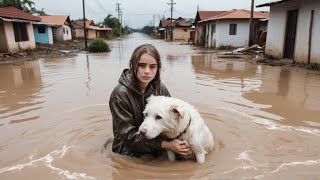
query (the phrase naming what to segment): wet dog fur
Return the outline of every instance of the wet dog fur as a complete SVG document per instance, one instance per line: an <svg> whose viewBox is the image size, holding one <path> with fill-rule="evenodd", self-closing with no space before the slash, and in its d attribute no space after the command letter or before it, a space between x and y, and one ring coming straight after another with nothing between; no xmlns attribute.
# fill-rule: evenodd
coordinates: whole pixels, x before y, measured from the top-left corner
<svg viewBox="0 0 320 180"><path fill-rule="evenodd" d="M144 121L139 128L139 132L143 132L143 135L148 139L152 139L156 137L160 134L162 134L172 139L177 138L187 141L191 150L194 154L198 163L204 163L206 154L214 149L214 143L213 136L199 113L193 106L186 102L176 98L160 96L152 96L148 98L146 107L143 113L145 117ZM175 161L176 157L175 153L169 150L167 150L168 157L170 161Z"/></svg>

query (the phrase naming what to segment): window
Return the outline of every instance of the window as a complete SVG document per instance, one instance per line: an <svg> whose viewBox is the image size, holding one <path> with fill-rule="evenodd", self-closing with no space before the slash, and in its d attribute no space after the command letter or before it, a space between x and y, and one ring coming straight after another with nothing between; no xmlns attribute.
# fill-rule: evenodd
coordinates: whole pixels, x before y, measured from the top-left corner
<svg viewBox="0 0 320 180"><path fill-rule="evenodd" d="M186 31L187 33L188 29L183 29L185 33Z"/></svg>
<svg viewBox="0 0 320 180"><path fill-rule="evenodd" d="M28 35L26 23L22 23L14 22L12 23L13 25L15 40L17 42L26 41L30 40L28 38Z"/></svg>
<svg viewBox="0 0 320 180"><path fill-rule="evenodd" d="M38 32L39 34L43 34L46 33L46 29L45 26L38 26Z"/></svg>
<svg viewBox="0 0 320 180"><path fill-rule="evenodd" d="M216 31L216 24L212 24L212 33L215 33Z"/></svg>
<svg viewBox="0 0 320 180"><path fill-rule="evenodd" d="M63 28L63 34L65 34L65 28Z"/></svg>
<svg viewBox="0 0 320 180"><path fill-rule="evenodd" d="M236 35L237 33L237 24L230 24L229 35Z"/></svg>

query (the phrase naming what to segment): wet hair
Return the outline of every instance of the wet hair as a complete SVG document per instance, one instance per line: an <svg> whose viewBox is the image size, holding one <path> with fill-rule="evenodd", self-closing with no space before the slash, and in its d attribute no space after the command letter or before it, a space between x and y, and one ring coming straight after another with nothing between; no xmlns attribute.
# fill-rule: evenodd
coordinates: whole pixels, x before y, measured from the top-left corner
<svg viewBox="0 0 320 180"><path fill-rule="evenodd" d="M129 62L129 68L130 72L132 75L131 82L134 86L138 88L139 86L139 80L137 77L138 66L140 59L143 54L147 54L151 56L156 60L157 64L157 71L156 75L152 81L149 83L153 83L157 86L155 87L159 87L161 81L160 78L161 63L160 56L158 51L153 45L149 44L144 44L139 46L134 50L134 51Z"/></svg>

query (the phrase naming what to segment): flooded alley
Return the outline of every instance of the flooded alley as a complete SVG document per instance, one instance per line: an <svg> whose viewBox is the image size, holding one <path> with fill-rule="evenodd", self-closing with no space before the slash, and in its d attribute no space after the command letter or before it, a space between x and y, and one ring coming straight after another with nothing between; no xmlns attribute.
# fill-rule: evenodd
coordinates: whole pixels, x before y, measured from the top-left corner
<svg viewBox="0 0 320 180"><path fill-rule="evenodd" d="M191 45L183 45L179 43L153 39L143 34L135 33L122 40L109 41L111 53L87 54L81 53L74 57L62 58L45 58L34 61L26 61L19 64L0 64L0 180L38 179L54 180L63 179L228 179L314 179L320 180L320 72L303 69L260 65L249 59L218 59L215 53L199 49ZM200 112L215 137L216 149L208 154L205 163L200 165L193 161L185 161L169 162L167 158L132 158L112 153L111 146L113 137L111 114L108 105L110 93L116 85L122 71L126 67L134 48L143 43L151 43L159 50L163 64L162 79L173 97L182 99L194 105Z"/></svg>

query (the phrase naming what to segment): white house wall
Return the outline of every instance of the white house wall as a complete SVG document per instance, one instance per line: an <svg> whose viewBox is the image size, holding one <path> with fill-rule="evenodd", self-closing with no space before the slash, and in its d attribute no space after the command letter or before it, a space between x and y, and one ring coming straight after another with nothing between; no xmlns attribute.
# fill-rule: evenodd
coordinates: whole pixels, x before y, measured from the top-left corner
<svg viewBox="0 0 320 180"><path fill-rule="evenodd" d="M72 39L72 35L71 28L69 26L63 25L64 30L65 28L65 33L63 33L63 40L71 40Z"/></svg>
<svg viewBox="0 0 320 180"><path fill-rule="evenodd" d="M36 48L35 41L34 33L33 31L33 27L31 23L27 23L26 28L27 26L28 40L29 41L16 42L14 33L13 26L12 22L4 22L4 27L6 35L8 48L8 51L12 53L15 53L26 50L31 50Z"/></svg>
<svg viewBox="0 0 320 180"><path fill-rule="evenodd" d="M50 25L48 28L49 44L53 44L53 33L52 28Z"/></svg>
<svg viewBox="0 0 320 180"><path fill-rule="evenodd" d="M275 58L283 58L284 47L285 41L286 31L287 11L292 10L299 9L298 16L297 28L295 46L294 57L295 61L303 63L308 63L309 37L309 33L311 14L311 10L314 10L314 16L312 33L311 50L311 57L310 59L312 63L320 63L320 49L317 47L320 40L320 1L306 0L301 1L297 0L294 0L283 3L277 5L271 6L270 11L270 17L269 22L266 49L266 54Z"/></svg>
<svg viewBox="0 0 320 180"><path fill-rule="evenodd" d="M217 47L225 46L240 47L245 46L248 44L249 32L249 20L220 20L222 21L217 21L216 26L216 42ZM229 35L229 32L230 24L237 24L237 31L236 35Z"/></svg>

